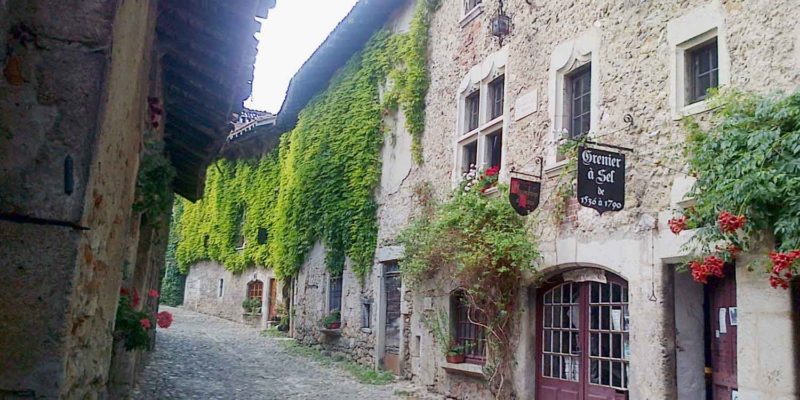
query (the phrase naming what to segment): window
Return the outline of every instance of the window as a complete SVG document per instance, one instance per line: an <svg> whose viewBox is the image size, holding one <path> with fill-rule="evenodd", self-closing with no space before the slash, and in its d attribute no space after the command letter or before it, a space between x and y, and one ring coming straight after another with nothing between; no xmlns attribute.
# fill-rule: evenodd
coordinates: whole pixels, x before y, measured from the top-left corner
<svg viewBox="0 0 800 400"><path fill-rule="evenodd" d="M465 0L465 11L468 12L482 3L482 0Z"/></svg>
<svg viewBox="0 0 800 400"><path fill-rule="evenodd" d="M695 103L705 99L709 89L716 88L719 84L719 66L717 40L715 38L710 41L688 50L688 54L687 71L686 75L689 79L686 98L689 104Z"/></svg>
<svg viewBox="0 0 800 400"><path fill-rule="evenodd" d="M257 231L257 243L261 245L266 244L268 239L268 233L267 229L263 227L259 227Z"/></svg>
<svg viewBox="0 0 800 400"><path fill-rule="evenodd" d="M466 97L465 112L465 133L470 132L478 128L479 122L480 98L480 92L479 90L472 93Z"/></svg>
<svg viewBox="0 0 800 400"><path fill-rule="evenodd" d="M489 104L490 112L490 120L500 117L503 113L504 101L504 76L500 76L489 84L490 100L490 106Z"/></svg>
<svg viewBox="0 0 800 400"><path fill-rule="evenodd" d="M371 311L372 299L367 299L362 304L362 328L368 329L371 328Z"/></svg>
<svg viewBox="0 0 800 400"><path fill-rule="evenodd" d="M221 279L219 279L218 292L218 297L222 297L223 295L224 281L221 277Z"/></svg>
<svg viewBox="0 0 800 400"><path fill-rule="evenodd" d="M473 322L482 320L476 312L472 310L466 297L463 291L458 291L453 296L452 300L454 333L455 335L454 339L456 343L464 348L465 359L467 363L482 364L485 362L485 352L486 342L484 328Z"/></svg>
<svg viewBox="0 0 800 400"><path fill-rule="evenodd" d="M259 302L259 303L263 303L263 282L259 280L255 280L248 283L247 288L247 298L250 300L255 300ZM255 312L259 314L261 313L261 307L258 307Z"/></svg>
<svg viewBox="0 0 800 400"><path fill-rule="evenodd" d="M237 210L237 214L239 217L237 224L234 240L236 244L236 250L242 251L246 246L246 242L243 230L246 216L246 209L244 206L240 205Z"/></svg>
<svg viewBox="0 0 800 400"><path fill-rule="evenodd" d="M485 148L487 153L485 158L489 167L500 167L502 159L502 130L493 133L486 136L486 144Z"/></svg>
<svg viewBox="0 0 800 400"><path fill-rule="evenodd" d="M341 311L342 289L342 276L338 277L331 277L329 281L329 296L328 311L331 312L337 310Z"/></svg>
<svg viewBox="0 0 800 400"><path fill-rule="evenodd" d="M462 154L462 165L461 172L464 173L468 172L471 168L477 166L477 139L471 142L463 145Z"/></svg>
<svg viewBox="0 0 800 400"><path fill-rule="evenodd" d="M591 63L581 67L567 75L565 81L565 88L568 94L565 96L566 102L564 109L567 111L567 122L566 124L570 137L574 139L579 138L589 132L591 119Z"/></svg>

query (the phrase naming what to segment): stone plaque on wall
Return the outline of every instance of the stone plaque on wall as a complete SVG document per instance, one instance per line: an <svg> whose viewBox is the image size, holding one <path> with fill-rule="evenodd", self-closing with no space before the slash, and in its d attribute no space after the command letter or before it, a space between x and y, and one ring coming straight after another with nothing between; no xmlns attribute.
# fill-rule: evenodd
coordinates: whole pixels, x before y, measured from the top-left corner
<svg viewBox="0 0 800 400"><path fill-rule="evenodd" d="M517 121L537 111L538 111L538 94L536 90L532 90L518 97L516 101L515 106L514 120Z"/></svg>

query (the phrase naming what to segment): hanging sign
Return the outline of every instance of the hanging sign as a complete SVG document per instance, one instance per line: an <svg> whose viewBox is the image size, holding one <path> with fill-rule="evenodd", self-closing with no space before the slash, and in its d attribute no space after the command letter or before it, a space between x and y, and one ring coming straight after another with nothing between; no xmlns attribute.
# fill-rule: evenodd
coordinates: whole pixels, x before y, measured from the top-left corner
<svg viewBox="0 0 800 400"><path fill-rule="evenodd" d="M592 148L580 147L578 151L577 184L577 197L580 204L585 207L593 208L601 214L607 211L619 211L624 208L625 190L625 155Z"/></svg>
<svg viewBox="0 0 800 400"><path fill-rule="evenodd" d="M512 206L518 214L525 216L537 208L539 204L541 189L541 182L530 181L512 177L510 183L509 199Z"/></svg>

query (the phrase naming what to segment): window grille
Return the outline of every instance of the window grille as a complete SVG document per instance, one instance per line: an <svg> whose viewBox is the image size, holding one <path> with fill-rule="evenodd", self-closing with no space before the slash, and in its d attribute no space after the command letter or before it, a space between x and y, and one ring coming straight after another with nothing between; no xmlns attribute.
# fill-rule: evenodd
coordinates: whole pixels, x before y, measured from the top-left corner
<svg viewBox="0 0 800 400"><path fill-rule="evenodd" d="M472 310L463 292L458 292L454 297L454 314L455 342L463 347L466 362L476 364L485 364L485 349L486 341L484 328L472 321L480 321L479 315Z"/></svg>
<svg viewBox="0 0 800 400"><path fill-rule="evenodd" d="M338 277L331 277L329 284L329 298L328 311L331 312L335 310L341 310L342 290L342 276Z"/></svg>
<svg viewBox="0 0 800 400"><path fill-rule="evenodd" d="M568 119L569 133L571 138L578 139L590 131L591 107L591 65L588 64L581 67L567 76L567 104L564 110L568 110Z"/></svg>
<svg viewBox="0 0 800 400"><path fill-rule="evenodd" d="M690 81L688 85L689 95L687 96L690 104L704 100L706 98L709 89L718 87L719 83L719 73L717 40L716 38L711 41L703 44L693 49L689 50L689 61L688 65L689 71Z"/></svg>

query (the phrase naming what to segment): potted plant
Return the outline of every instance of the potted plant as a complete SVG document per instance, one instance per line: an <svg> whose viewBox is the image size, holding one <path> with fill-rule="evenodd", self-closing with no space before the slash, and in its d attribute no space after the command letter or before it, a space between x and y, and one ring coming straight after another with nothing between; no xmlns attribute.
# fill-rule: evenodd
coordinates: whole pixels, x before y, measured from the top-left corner
<svg viewBox="0 0 800 400"><path fill-rule="evenodd" d="M246 299L242 302L242 306L246 314L251 315L260 314L261 308L261 303L260 299Z"/></svg>
<svg viewBox="0 0 800 400"><path fill-rule="evenodd" d="M451 341L447 348L445 352L446 360L448 363L457 364L464 363L465 361L464 346L461 345L454 341Z"/></svg>
<svg viewBox="0 0 800 400"><path fill-rule="evenodd" d="M341 325L341 317L339 309L333 309L328 315L323 318L322 323L323 327L327 329L340 329Z"/></svg>

